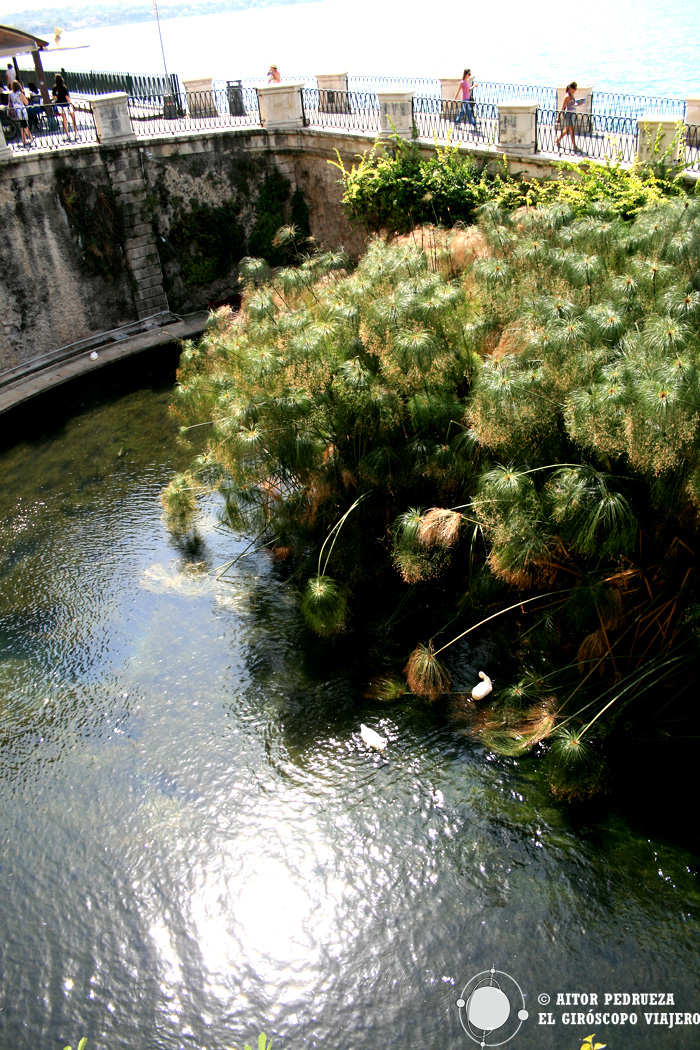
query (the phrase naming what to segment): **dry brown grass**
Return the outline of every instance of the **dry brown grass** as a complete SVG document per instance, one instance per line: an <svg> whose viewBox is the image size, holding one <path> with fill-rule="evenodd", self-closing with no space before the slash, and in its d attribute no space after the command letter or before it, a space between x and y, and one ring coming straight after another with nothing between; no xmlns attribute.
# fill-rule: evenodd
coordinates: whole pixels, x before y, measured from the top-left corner
<svg viewBox="0 0 700 1050"><path fill-rule="evenodd" d="M463 516L458 512L441 508L432 508L422 516L418 530L418 540L427 546L438 544L449 547L456 545L459 535L459 531Z"/></svg>

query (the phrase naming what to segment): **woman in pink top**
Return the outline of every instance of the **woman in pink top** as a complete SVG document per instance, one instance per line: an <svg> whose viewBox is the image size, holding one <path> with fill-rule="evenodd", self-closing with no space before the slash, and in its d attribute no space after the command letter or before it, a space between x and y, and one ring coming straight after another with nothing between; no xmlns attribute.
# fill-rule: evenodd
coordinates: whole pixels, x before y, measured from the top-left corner
<svg viewBox="0 0 700 1050"><path fill-rule="evenodd" d="M472 97L473 90L476 85L472 78L470 69L465 69L456 94L455 99L456 101L461 91L462 104L455 121L455 125L459 123L464 115L470 124L476 128Z"/></svg>

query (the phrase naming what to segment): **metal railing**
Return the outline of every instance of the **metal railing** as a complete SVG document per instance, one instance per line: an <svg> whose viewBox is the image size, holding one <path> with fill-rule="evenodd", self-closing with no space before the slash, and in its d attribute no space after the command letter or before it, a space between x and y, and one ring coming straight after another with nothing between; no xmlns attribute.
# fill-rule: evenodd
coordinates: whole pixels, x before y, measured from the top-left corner
<svg viewBox="0 0 700 1050"><path fill-rule="evenodd" d="M239 82L232 82L226 89L140 97L128 97L128 107L132 128L137 135L155 135L249 125L261 125L257 92L252 88L243 87Z"/></svg>
<svg viewBox="0 0 700 1050"><path fill-rule="evenodd" d="M55 70L44 70L46 82L50 89L58 72L63 77L69 92L87 95L96 95L123 91L132 96L147 97L160 94L177 94L181 90L178 76L174 74L166 78L165 74L142 75L118 72L108 72L92 71L82 72ZM20 70L21 78L25 84L36 79L36 70Z"/></svg>
<svg viewBox="0 0 700 1050"><path fill-rule="evenodd" d="M700 172L700 127L696 125L686 125L684 139L684 166L686 170Z"/></svg>
<svg viewBox="0 0 700 1050"><path fill-rule="evenodd" d="M355 92L324 89L305 88L302 93L302 101L305 126L341 128L377 133L380 129L380 119L379 102L376 94L372 92Z"/></svg>
<svg viewBox="0 0 700 1050"><path fill-rule="evenodd" d="M76 103L70 106L32 104L27 107L28 132L33 141L27 145L23 142L20 122L10 106L0 106L0 121L7 145L14 151L29 149L57 149L78 143L98 143L94 116L90 106Z"/></svg>
<svg viewBox="0 0 700 1050"><path fill-rule="evenodd" d="M608 116L621 116L637 118L646 114L684 119L685 115L686 104L684 100L629 94L616 93L596 90L592 94L592 109L595 114L604 114Z"/></svg>
<svg viewBox="0 0 700 1050"><path fill-rule="evenodd" d="M625 163L632 163L636 157L638 133L636 118L590 114L563 114L554 109L546 110L540 108L537 113L536 128L536 151L542 153L569 153L575 155L583 155L589 158L619 160Z"/></svg>
<svg viewBox="0 0 700 1050"><path fill-rule="evenodd" d="M474 97L477 102L496 104L500 102L527 101L536 101L545 108L555 109L557 105L557 94L555 88L544 86L496 82L486 82L478 81L474 89Z"/></svg>
<svg viewBox="0 0 700 1050"><path fill-rule="evenodd" d="M425 97L440 97L441 91L441 83L439 79L433 78L390 76L348 75L348 90L359 92L375 92L379 90L413 90Z"/></svg>
<svg viewBox="0 0 700 1050"><path fill-rule="evenodd" d="M461 102L436 98L413 96L413 118L419 138L428 138L449 139L456 142L472 142L481 145L490 145L498 141L498 109L496 105L469 101Z"/></svg>
<svg viewBox="0 0 700 1050"><path fill-rule="evenodd" d="M303 82L305 88L318 88L317 79L315 75L287 75L282 77L281 84L299 82ZM241 78L242 85L248 87L255 87L266 86L268 83L267 75L253 78ZM215 85L222 82L214 81Z"/></svg>

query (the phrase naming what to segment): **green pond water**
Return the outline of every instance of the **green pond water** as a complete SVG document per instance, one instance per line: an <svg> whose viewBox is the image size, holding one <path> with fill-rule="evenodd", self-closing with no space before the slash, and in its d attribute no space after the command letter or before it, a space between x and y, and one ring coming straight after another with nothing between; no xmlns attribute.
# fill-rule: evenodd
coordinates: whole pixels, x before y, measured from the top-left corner
<svg viewBox="0 0 700 1050"><path fill-rule="evenodd" d="M362 698L371 669L346 641L329 645L308 636L292 589L262 552L241 560L228 580L217 580L214 570L245 549L248 540L217 528L215 500L202 511L199 548L176 544L162 526L159 493L172 471L186 462L167 411L168 384L129 389L146 364L135 362L102 399L59 392L18 419L6 417L0 473L0 1042L2 1050L59 1050L87 1035L89 1050L239 1049L265 1029L277 1050L441 1049L473 1046L457 1001L472 978L493 967L512 1010L505 1025L481 1038L488 1047L512 1035L512 1048L577 1050L592 1031L612 1050L693 1050L700 1045L700 1023L672 1029L647 1024L643 1013L668 1007L637 1007L638 1024L562 1023L569 1008L554 1005L559 993L674 993L672 1010L700 1014L698 856L646 825L642 814L629 821L608 803L581 814L553 801L535 763L491 756L447 710L415 703L380 705ZM384 754L369 751L358 736L361 721L390 738ZM669 796L694 834L692 795ZM539 1011L551 1012L555 1025L539 1025Z"/></svg>

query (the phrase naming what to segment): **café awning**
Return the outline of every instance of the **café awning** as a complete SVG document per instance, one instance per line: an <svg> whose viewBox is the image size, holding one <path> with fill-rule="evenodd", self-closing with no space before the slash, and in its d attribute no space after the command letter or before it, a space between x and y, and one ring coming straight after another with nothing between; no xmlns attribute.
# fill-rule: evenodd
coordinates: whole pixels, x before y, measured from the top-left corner
<svg viewBox="0 0 700 1050"><path fill-rule="evenodd" d="M34 52L48 48L49 42L24 31L8 26L0 25L0 57L7 57Z"/></svg>

